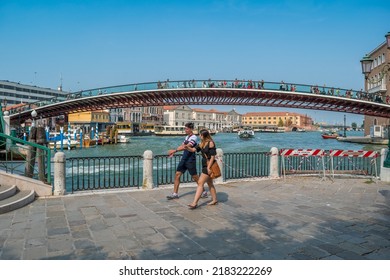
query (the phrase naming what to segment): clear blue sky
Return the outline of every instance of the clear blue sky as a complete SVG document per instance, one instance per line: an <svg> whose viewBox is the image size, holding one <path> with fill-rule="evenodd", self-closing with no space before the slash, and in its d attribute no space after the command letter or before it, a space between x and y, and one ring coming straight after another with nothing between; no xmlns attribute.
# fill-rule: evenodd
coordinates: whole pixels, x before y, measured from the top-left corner
<svg viewBox="0 0 390 280"><path fill-rule="evenodd" d="M114 85L162 80L199 79L263 79L267 81L314 84L357 89L363 88L364 77L361 73L360 58L386 40L383 36L390 31L390 0L355 1L349 0L305 1L231 1L214 0L181 1L79 0L58 1L52 0L0 0L0 79L52 88L57 88L62 74L64 90L71 91ZM305 111L317 121L342 122L343 114ZM236 110L242 113L249 111L275 111L275 108L253 107L237 107ZM348 122L355 121L361 124L362 116L348 115ZM220 107L216 109L229 110L233 107ZM281 111L294 111L291 109L281 109Z"/></svg>

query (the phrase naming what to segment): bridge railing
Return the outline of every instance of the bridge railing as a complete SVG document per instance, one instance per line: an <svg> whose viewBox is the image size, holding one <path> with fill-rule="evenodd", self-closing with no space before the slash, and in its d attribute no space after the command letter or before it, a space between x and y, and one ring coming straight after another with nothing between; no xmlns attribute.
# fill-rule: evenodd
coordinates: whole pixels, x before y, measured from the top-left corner
<svg viewBox="0 0 390 280"><path fill-rule="evenodd" d="M102 95L124 92L129 92L145 90L171 89L184 88L231 88L246 89L273 90L321 95L341 97L378 103L384 103L389 104L390 100L385 100L383 96L370 93L360 90L356 90L333 87L292 83L290 82L271 82L259 80L196 80L164 81L129 84L114 86L98 88L69 93L66 98L54 98L33 103L29 103L23 106L10 110L10 114L16 114L22 111L26 111L43 106L57 103L63 101Z"/></svg>

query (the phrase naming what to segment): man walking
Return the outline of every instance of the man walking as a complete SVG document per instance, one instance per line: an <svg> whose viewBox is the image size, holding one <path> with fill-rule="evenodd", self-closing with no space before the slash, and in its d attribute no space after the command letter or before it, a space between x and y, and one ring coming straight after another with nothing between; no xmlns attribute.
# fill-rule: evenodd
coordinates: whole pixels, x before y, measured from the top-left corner
<svg viewBox="0 0 390 280"><path fill-rule="evenodd" d="M175 199L179 199L178 190L179 192L180 179L183 173L188 170L189 173L192 177L195 182L198 182L199 177L197 173L196 166L196 157L195 152L191 152L185 149L186 146L193 147L197 146L197 136L193 133L194 125L193 123L185 123L185 131L187 135L183 143L174 150L172 149L168 151L169 156L173 156L177 151L183 151L182 157L177 167L175 175L174 184L174 189L172 194L167 196L167 200ZM207 197L207 191L203 191L202 197Z"/></svg>

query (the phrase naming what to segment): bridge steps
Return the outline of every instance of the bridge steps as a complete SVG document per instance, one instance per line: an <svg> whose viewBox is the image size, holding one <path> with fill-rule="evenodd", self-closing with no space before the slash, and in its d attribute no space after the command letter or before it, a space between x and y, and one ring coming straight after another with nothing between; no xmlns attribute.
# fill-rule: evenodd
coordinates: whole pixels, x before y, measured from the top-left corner
<svg viewBox="0 0 390 280"><path fill-rule="evenodd" d="M33 190L20 190L14 185L10 187L8 186L1 186L0 184L0 214L1 214L12 211L25 206L35 200L35 191Z"/></svg>

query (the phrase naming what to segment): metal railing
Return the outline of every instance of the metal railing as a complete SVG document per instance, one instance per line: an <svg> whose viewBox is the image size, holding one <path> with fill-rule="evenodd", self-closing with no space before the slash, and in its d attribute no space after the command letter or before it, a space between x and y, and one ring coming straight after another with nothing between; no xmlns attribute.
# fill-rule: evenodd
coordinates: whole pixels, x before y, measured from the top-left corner
<svg viewBox="0 0 390 280"><path fill-rule="evenodd" d="M11 115L17 114L24 111L29 111L36 108L69 100L102 95L124 92L129 92L145 90L167 89L178 88L228 88L251 89L276 90L288 91L300 93L307 93L315 95L324 95L354 99L378 103L386 103L382 96L360 90L345 89L336 87L323 86L303 84L299 84L290 82L271 82L259 80L209 80L188 80L153 82L138 83L104 87L85 90L71 93L65 98L55 98L33 103L29 103L24 106L9 110Z"/></svg>
<svg viewBox="0 0 390 280"><path fill-rule="evenodd" d="M51 150L47 147L20 139L0 132L0 149L1 153L0 164L0 168L8 173L20 175L40 180L45 183L51 184L52 180L51 167ZM37 151L32 153L32 158L28 160L28 153L35 150ZM27 170L31 170L31 175L27 174ZM36 161L40 162L40 164L36 165Z"/></svg>
<svg viewBox="0 0 390 280"><path fill-rule="evenodd" d="M66 184L68 193L73 193L77 191L105 189L132 188L140 188L143 184L143 156L116 156L114 157L74 157L66 159ZM247 153L227 153L223 155L222 163L224 176L223 181L235 179L242 179L268 177L270 174L270 166L271 154L268 152L249 152ZM337 157L324 156L324 165L327 175L331 175L331 161L333 161L333 170L335 174L350 175L361 175L369 177L377 176L380 171L380 157L375 158L345 157ZM156 187L163 185L170 185L174 183L175 174L177 166L181 159L181 155L175 155L171 157L164 155L157 155L153 157L153 185ZM297 157L292 157L289 161L286 170L286 175L305 174L321 174L323 167L317 156L309 156L304 159ZM193 182L192 177L186 172L181 178L181 183L188 183ZM199 174L201 168L201 155L197 154L197 169ZM281 161L279 161L281 169L282 169Z"/></svg>
<svg viewBox="0 0 390 280"><path fill-rule="evenodd" d="M173 184L178 163L180 162L182 155L174 155L170 157L166 155L158 155L154 156L153 165L154 174L153 179L155 186L165 185L169 184ZM193 182L192 176L186 171L181 177L180 183L188 183ZM196 155L197 169L198 173L202 168L202 156L198 154Z"/></svg>
<svg viewBox="0 0 390 280"><path fill-rule="evenodd" d="M142 184L142 166L141 162L143 158L142 156L117 156L113 157L72 157L66 159L66 180L67 192L72 193L76 191L94 190L98 189L131 188L139 188Z"/></svg>
<svg viewBox="0 0 390 280"><path fill-rule="evenodd" d="M270 156L270 152L254 152L250 153L228 153L224 154L223 162L224 172L224 179L236 179L258 177L265 177L269 176Z"/></svg>

